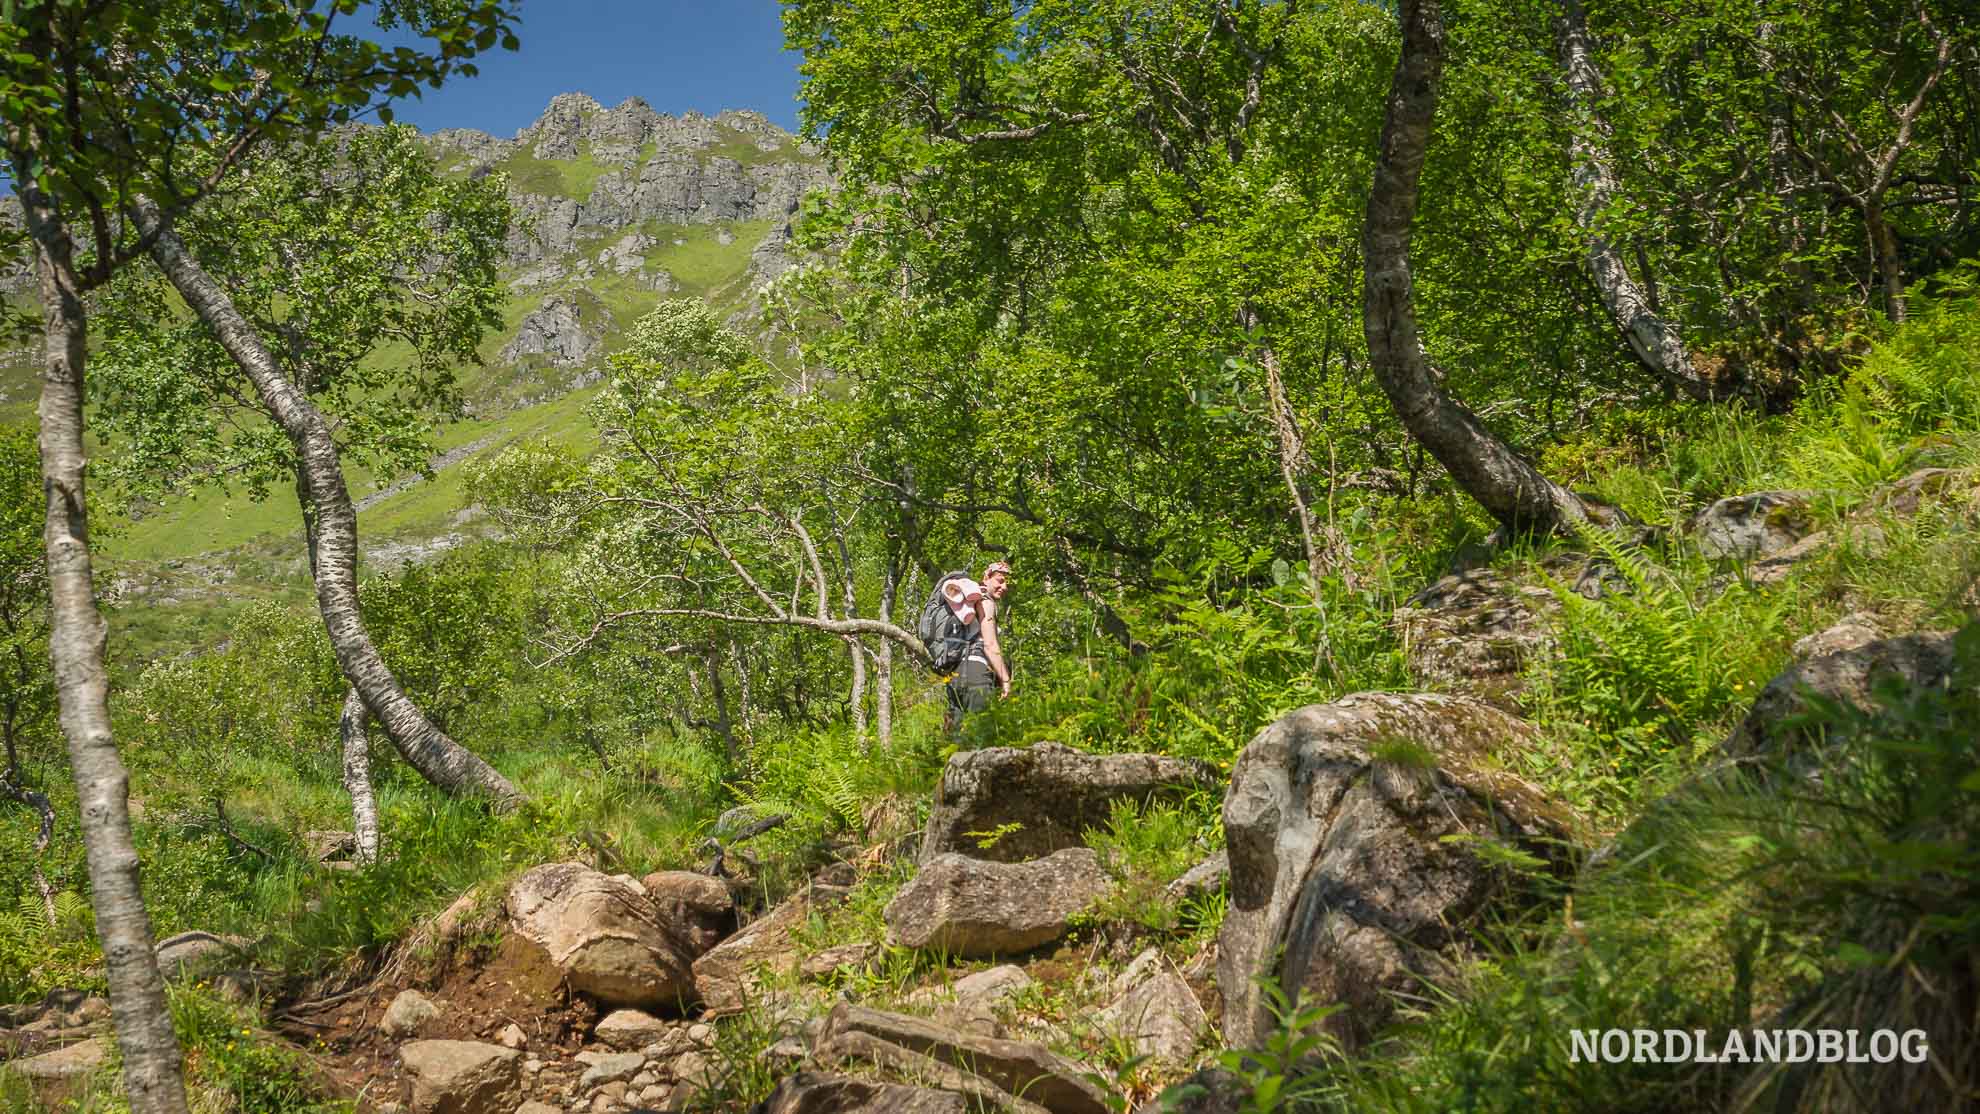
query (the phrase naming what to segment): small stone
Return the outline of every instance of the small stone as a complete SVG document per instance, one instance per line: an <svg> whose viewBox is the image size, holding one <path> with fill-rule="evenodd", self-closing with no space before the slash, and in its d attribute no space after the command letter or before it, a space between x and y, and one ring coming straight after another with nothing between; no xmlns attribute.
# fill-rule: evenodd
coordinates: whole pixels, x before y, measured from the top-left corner
<svg viewBox="0 0 1980 1114"><path fill-rule="evenodd" d="M404 1038L415 1034L419 1028L439 1015L439 1008L417 990L405 989L396 995L386 1010L379 1027L388 1036L395 1038Z"/></svg>
<svg viewBox="0 0 1980 1114"><path fill-rule="evenodd" d="M615 1103L622 1102L628 1090L628 1082L615 1080L604 1084L599 1089L597 1093L610 1099Z"/></svg>
<svg viewBox="0 0 1980 1114"><path fill-rule="evenodd" d="M790 1035L779 1039L766 1050L765 1058L774 1061L795 1062L802 1061L807 1056L808 1051L804 1038L794 1035Z"/></svg>
<svg viewBox="0 0 1980 1114"><path fill-rule="evenodd" d="M687 1038L694 1045L701 1047L707 1047L713 1044L714 1031L712 1026L698 1022L687 1029Z"/></svg>
<svg viewBox="0 0 1980 1114"><path fill-rule="evenodd" d="M500 1031L497 1037L497 1042L505 1047L516 1050L526 1049L528 1043L527 1036L520 1026L511 1022Z"/></svg>
<svg viewBox="0 0 1980 1114"><path fill-rule="evenodd" d="M579 1080L579 1088L588 1090L606 1083L628 1079L645 1065L644 1057L637 1053L581 1053L578 1059L587 1061L591 1065Z"/></svg>
<svg viewBox="0 0 1980 1114"><path fill-rule="evenodd" d="M614 1049L628 1051L649 1045L660 1039L670 1028L666 1023L646 1012L633 1009L621 1009L611 1012L598 1023L593 1032L599 1041Z"/></svg>
<svg viewBox="0 0 1980 1114"><path fill-rule="evenodd" d="M539 1074L543 1071L545 1064L540 1060L533 1057L526 1060L523 1065L523 1071L528 1074L533 1075Z"/></svg>
<svg viewBox="0 0 1980 1114"><path fill-rule="evenodd" d="M525 1102L516 1110L514 1114L564 1114L557 1107L535 1100L530 1100Z"/></svg>
<svg viewBox="0 0 1980 1114"><path fill-rule="evenodd" d="M697 1090L705 1089L710 1080L710 1065L706 1057L700 1052L690 1051L675 1059L673 1068L675 1077L680 1083L689 1085Z"/></svg>
<svg viewBox="0 0 1980 1114"><path fill-rule="evenodd" d="M640 1093L640 1102L651 1105L657 1105L664 1101L671 1092L671 1088L666 1087L656 1084L645 1087Z"/></svg>

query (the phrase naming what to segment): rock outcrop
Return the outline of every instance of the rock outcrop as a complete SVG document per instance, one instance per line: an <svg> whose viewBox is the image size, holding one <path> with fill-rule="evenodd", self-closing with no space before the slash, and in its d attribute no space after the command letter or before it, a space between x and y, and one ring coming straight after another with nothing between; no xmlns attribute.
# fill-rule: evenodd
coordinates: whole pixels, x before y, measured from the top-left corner
<svg viewBox="0 0 1980 1114"><path fill-rule="evenodd" d="M931 810L921 852L924 863L951 851L987 861L1018 862L1081 846L1086 828L1105 828L1115 801L1175 800L1196 791L1215 792L1222 780L1206 762L1145 754L1092 755L1049 741L1026 748L994 747L957 753L946 764ZM1000 833L988 842L973 833Z"/></svg>
<svg viewBox="0 0 1980 1114"><path fill-rule="evenodd" d="M503 362L514 362L528 356L543 356L552 366L573 367L582 364L598 351L603 342L605 322L591 319L576 297L564 292L547 296L541 305L522 319L517 334L497 355Z"/></svg>
<svg viewBox="0 0 1980 1114"><path fill-rule="evenodd" d="M1258 1047L1274 1024L1255 980L1269 976L1305 1004L1342 1003L1326 1024L1349 1048L1357 1045L1392 1013L1392 996L1446 976L1454 959L1471 945L1471 929L1494 909L1526 898L1518 878L1466 846L1473 840L1508 845L1544 861L1559 861L1568 832L1568 815L1531 785L1495 766L1493 751L1530 744L1534 734L1526 724L1486 704L1458 697L1370 693L1296 710L1258 733L1238 759L1223 810L1230 861L1230 907L1219 936L1218 980L1225 1001L1224 1037L1232 1047Z"/></svg>
<svg viewBox="0 0 1980 1114"><path fill-rule="evenodd" d="M1019 954L1060 938L1069 930L1071 919L1104 897L1113 885L1096 852L1083 847L1058 851L1042 859L1019 863L984 862L949 852L925 864L921 872L898 892L883 912L892 937L907 947L939 949L960 957Z"/></svg>

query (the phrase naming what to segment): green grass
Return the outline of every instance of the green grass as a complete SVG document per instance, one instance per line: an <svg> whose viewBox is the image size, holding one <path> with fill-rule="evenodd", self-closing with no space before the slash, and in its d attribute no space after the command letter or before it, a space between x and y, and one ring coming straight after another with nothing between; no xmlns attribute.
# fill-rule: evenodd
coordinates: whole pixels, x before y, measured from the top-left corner
<svg viewBox="0 0 1980 1114"><path fill-rule="evenodd" d="M519 148L493 166L494 170L508 174L512 188L525 193L569 198L587 202L597 181L606 174L627 169L620 166L601 164L592 157L589 141L579 140L575 159L569 160L538 159L525 148Z"/></svg>

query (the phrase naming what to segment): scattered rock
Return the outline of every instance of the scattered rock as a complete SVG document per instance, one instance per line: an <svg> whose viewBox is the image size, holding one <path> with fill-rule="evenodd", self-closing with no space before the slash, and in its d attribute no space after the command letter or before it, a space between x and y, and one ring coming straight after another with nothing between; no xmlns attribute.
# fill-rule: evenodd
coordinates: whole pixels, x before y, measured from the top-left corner
<svg viewBox="0 0 1980 1114"><path fill-rule="evenodd" d="M689 871L662 871L646 875L641 881L649 900L664 922L686 935L687 949L697 956L704 953L733 933L736 927L736 914L732 893L720 879Z"/></svg>
<svg viewBox="0 0 1980 1114"><path fill-rule="evenodd" d="M1559 862L1569 826L1567 813L1526 782L1492 765L1491 751L1533 742L1531 727L1489 705L1458 697L1371 693L1296 710L1261 731L1240 754L1223 810L1231 866L1230 906L1219 937L1218 979L1225 1002L1223 1035L1233 1048L1258 1048L1273 1023L1255 979L1267 975L1304 1001L1345 1004L1326 1024L1351 1050L1392 1014L1394 998L1444 976L1454 955L1470 947L1470 929L1491 911L1526 898L1516 878L1463 845L1472 838L1507 842L1547 862Z"/></svg>
<svg viewBox="0 0 1980 1114"><path fill-rule="evenodd" d="M827 1075L814 1072L800 1072L784 1078L772 1093L754 1108L751 1114L967 1114L970 1109L962 1095L945 1091Z"/></svg>
<svg viewBox="0 0 1980 1114"><path fill-rule="evenodd" d="M380 1028L388 1036L399 1039L414 1035L423 1025L439 1016L439 1008L417 990L408 988L399 992L388 1006L380 1022Z"/></svg>
<svg viewBox="0 0 1980 1114"><path fill-rule="evenodd" d="M1085 1068L1037 1044L972 1036L918 1018L841 1003L827 1017L819 1041L820 1055L847 1034L860 1034L973 1074L996 1085L1006 1093L1038 1105L1055 1114L1106 1114L1110 1109L1105 1092L1087 1078Z"/></svg>
<svg viewBox="0 0 1980 1114"><path fill-rule="evenodd" d="M1864 708L1874 705L1874 686L1883 677L1896 677L1915 687L1946 684L1952 667L1952 633L1917 633L1891 638L1877 638L1873 629L1854 617L1797 643L1797 652L1809 654L1767 683L1744 719L1722 748L1730 757L1788 756L1820 741L1821 725L1797 721L1813 708L1808 696Z"/></svg>
<svg viewBox="0 0 1980 1114"><path fill-rule="evenodd" d="M509 1114L514 1108L514 1093L518 1084L520 1053L499 1046L477 1042L449 1040L428 1040L406 1043L398 1052L408 1074L411 1114Z"/></svg>
<svg viewBox="0 0 1980 1114"><path fill-rule="evenodd" d="M676 1080L696 1090L705 1089L714 1081L714 1066L707 1055L700 1051L692 1050L682 1054L675 1059L672 1070Z"/></svg>
<svg viewBox="0 0 1980 1114"><path fill-rule="evenodd" d="M1096 1018L1103 1028L1131 1041L1137 1055L1155 1057L1175 1063L1188 1063L1209 1026L1208 1017L1185 979L1173 970L1159 969L1146 978L1139 979L1116 1001L1103 1010Z"/></svg>
<svg viewBox="0 0 1980 1114"><path fill-rule="evenodd" d="M1230 869L1228 852L1220 850L1178 877L1164 889L1164 900L1170 905L1179 907L1191 900L1207 896L1225 888L1228 883Z"/></svg>
<svg viewBox="0 0 1980 1114"><path fill-rule="evenodd" d="M92 1038L31 1057L7 1062L4 1068L30 1080L46 1082L79 1078L95 1073L107 1061L110 1049L107 1038Z"/></svg>
<svg viewBox="0 0 1980 1114"><path fill-rule="evenodd" d="M1797 543L1815 531L1812 508L1815 492L1798 490L1758 492L1721 499L1697 514L1688 526L1701 552L1708 558L1750 561L1770 557Z"/></svg>
<svg viewBox="0 0 1980 1114"><path fill-rule="evenodd" d="M564 1114L564 1111L557 1107L535 1100L525 1101L513 1114Z"/></svg>
<svg viewBox="0 0 1980 1114"><path fill-rule="evenodd" d="M1871 493L1865 504L1868 508L1885 511L1900 516L1914 516L1932 499L1943 497L1956 487L1963 485L1971 488L1975 477L1971 471L1942 468L1926 468L1918 470Z"/></svg>
<svg viewBox="0 0 1980 1114"><path fill-rule="evenodd" d="M672 1027L662 1020L642 1011L630 1009L619 1009L601 1019L595 1027L594 1034L600 1042L616 1050L629 1051L643 1048L656 1043L666 1036Z"/></svg>
<svg viewBox="0 0 1980 1114"><path fill-rule="evenodd" d="M593 996L605 1005L677 1008L694 997L693 946L700 941L692 926L665 921L636 882L624 876L606 876L580 863L568 862L535 867L517 880L509 891L506 908L515 934L542 949L574 990Z"/></svg>
<svg viewBox="0 0 1980 1114"><path fill-rule="evenodd" d="M579 1081L580 1088L589 1089L611 1082L628 1080L645 1066L645 1057L637 1052L602 1053L585 1051L576 1058L587 1066Z"/></svg>
<svg viewBox="0 0 1980 1114"><path fill-rule="evenodd" d="M303 844L311 860L319 863L346 858L356 851L355 837L352 832L332 830L310 830L303 833Z"/></svg>
<svg viewBox="0 0 1980 1114"><path fill-rule="evenodd" d="M1041 859L1018 863L986 862L951 853L934 857L890 902L883 913L893 939L912 948L938 948L961 957L975 957L1021 953L1064 936L1072 918L1105 896L1113 885L1097 854L1086 847L1064 849Z"/></svg>
<svg viewBox="0 0 1980 1114"><path fill-rule="evenodd" d="M1394 611L1391 618L1401 638L1412 675L1422 683L1510 707L1515 704L1526 664L1553 644L1546 617L1560 606L1552 591L1543 586L1523 584L1499 569L1479 568L1446 576L1427 586Z"/></svg>
<svg viewBox="0 0 1980 1114"><path fill-rule="evenodd" d="M802 962L801 971L806 977L816 980L826 979L841 971L859 972L865 970L881 950L879 945L867 942L861 942L832 947L816 953Z"/></svg>
<svg viewBox="0 0 1980 1114"><path fill-rule="evenodd" d="M1199 790L1215 791L1222 780L1208 763L1148 754L1091 755L1057 743L1042 743L1026 748L992 747L955 754L945 766L930 814L921 852L924 864L943 854L960 851L977 859L1016 863L1084 845L1084 830L1106 827L1113 802L1174 799ZM986 848L973 833L1001 833Z"/></svg>
<svg viewBox="0 0 1980 1114"><path fill-rule="evenodd" d="M177 934L156 944L157 960L162 974L171 982L205 978L235 964L251 943L244 937L224 936L202 931L191 931Z"/></svg>
<svg viewBox="0 0 1980 1114"><path fill-rule="evenodd" d="M813 898L801 894L791 898L694 961L691 973L704 1008L720 1014L741 1011L756 994L762 970L793 971L797 961L790 933L808 917Z"/></svg>
<svg viewBox="0 0 1980 1114"><path fill-rule="evenodd" d="M497 1036L497 1042L504 1047L520 1051L526 1049L528 1045L528 1038L526 1032L518 1025L512 1022L502 1027Z"/></svg>
<svg viewBox="0 0 1980 1114"><path fill-rule="evenodd" d="M936 1017L943 1023L992 1036L1001 1035L997 1028L997 1006L1036 982L1020 967L1006 964L968 975L950 985L925 988L910 996L910 1002L935 1008Z"/></svg>

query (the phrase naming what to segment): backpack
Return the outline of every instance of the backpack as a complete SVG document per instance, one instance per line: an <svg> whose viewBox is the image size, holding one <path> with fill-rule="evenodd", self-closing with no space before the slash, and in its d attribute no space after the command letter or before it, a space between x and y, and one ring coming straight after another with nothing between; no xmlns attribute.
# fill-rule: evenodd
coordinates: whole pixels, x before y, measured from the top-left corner
<svg viewBox="0 0 1980 1114"><path fill-rule="evenodd" d="M929 656L935 672L945 674L957 671L973 639L969 628L958 619L942 595L942 587L953 579L969 576L966 571L947 573L937 581L920 614L916 632Z"/></svg>

